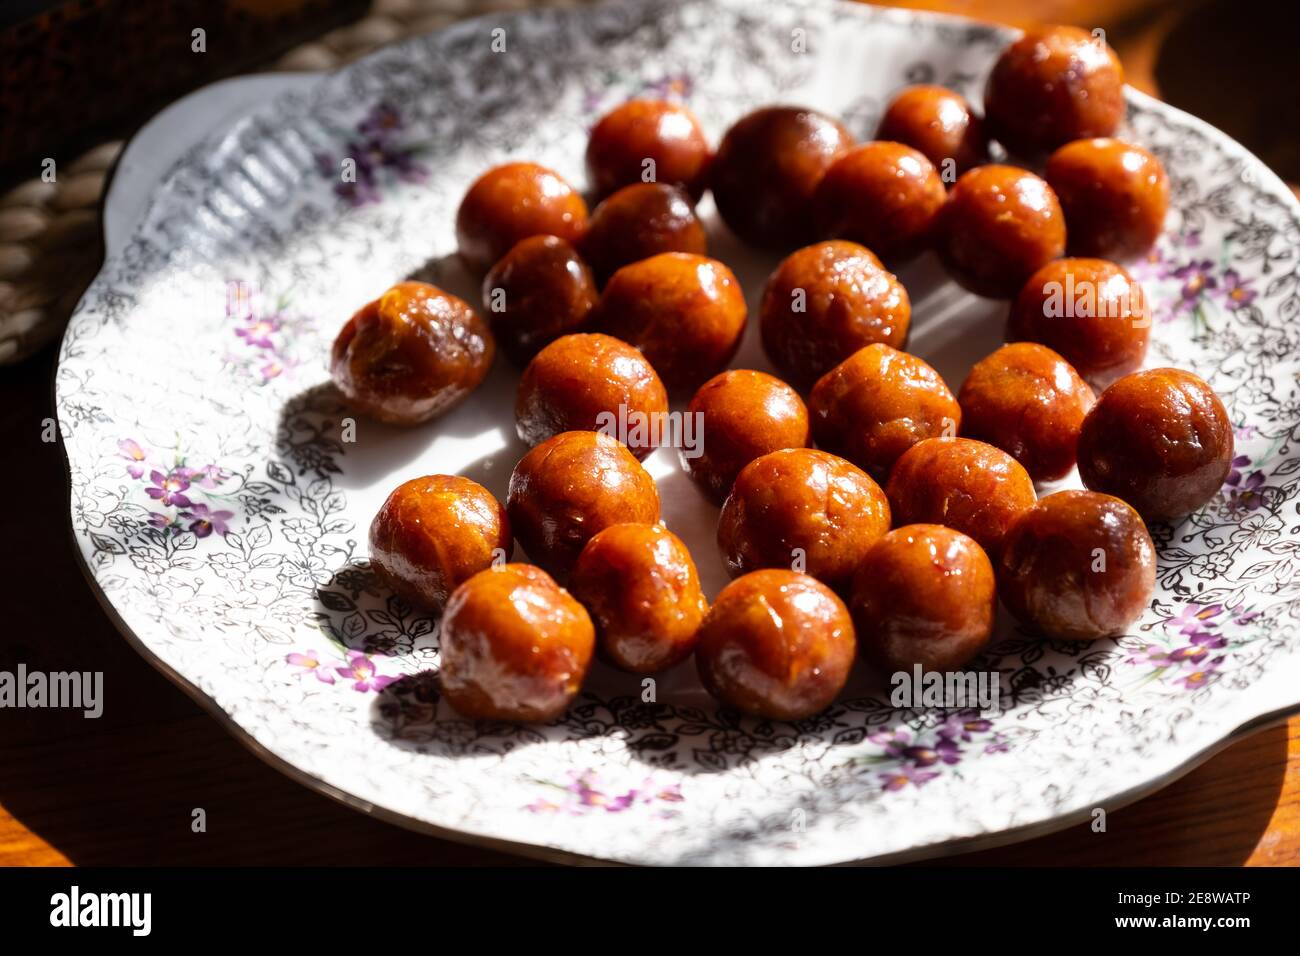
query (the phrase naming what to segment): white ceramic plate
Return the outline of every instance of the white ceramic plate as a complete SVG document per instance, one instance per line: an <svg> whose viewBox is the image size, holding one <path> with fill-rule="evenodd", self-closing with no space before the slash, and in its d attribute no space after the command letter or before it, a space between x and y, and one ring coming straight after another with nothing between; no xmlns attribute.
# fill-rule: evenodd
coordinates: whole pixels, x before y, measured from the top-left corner
<svg viewBox="0 0 1300 956"><path fill-rule="evenodd" d="M472 177L507 158L535 159L582 183L585 134L597 116L631 95L653 92L689 101L713 136L758 104L795 101L844 116L857 136L870 137L883 102L902 84L935 80L978 99L984 75L1010 32L944 17L846 4L729 1L635 4L477 20L388 49L325 78L226 86L164 116L131 148L108 206L110 257L70 323L59 364L56 403L71 470L73 527L95 585L130 640L280 768L353 805L413 827L551 856L647 863L825 863L929 856L1046 832L1157 788L1242 732L1296 709L1300 699L1296 617L1298 368L1300 237L1295 198L1254 157L1206 124L1131 91L1125 135L1158 153L1171 173L1174 206L1155 256L1137 267L1157 310L1151 363L1185 366L1210 379L1236 422L1239 460L1220 497L1176 526L1156 526L1160 578L1150 609L1129 637L1090 645L1043 643L1004 624L998 642L977 666L1001 670L1004 714L986 722L961 714L891 708L881 687L860 676L829 712L795 724L742 719L712 705L687 665L659 680L656 704L642 702L640 678L598 667L567 716L547 727L460 721L438 698L436 623L382 592L365 565L365 529L382 498L400 480L431 472L465 473L501 496L520 449L511 422L515 374L503 360L467 404L433 425L403 432L360 421L356 443L344 443L325 365L329 341L350 312L398 279L416 274L474 300L475 287L454 261L453 211ZM957 386L972 362L999 345L1005 305L963 294L926 258L901 273L915 306L911 346ZM726 580L713 539L716 516L665 449L650 458L669 524L692 548L711 596ZM736 269L753 304L775 258L746 250L719 226L706 197L712 253ZM195 116L226 119L155 178L156 159L192 132ZM337 169L347 155L374 173L364 195L339 195ZM751 326L735 365L768 369ZM506 53L492 52L493 28L505 28ZM791 49L798 29L808 52Z"/></svg>

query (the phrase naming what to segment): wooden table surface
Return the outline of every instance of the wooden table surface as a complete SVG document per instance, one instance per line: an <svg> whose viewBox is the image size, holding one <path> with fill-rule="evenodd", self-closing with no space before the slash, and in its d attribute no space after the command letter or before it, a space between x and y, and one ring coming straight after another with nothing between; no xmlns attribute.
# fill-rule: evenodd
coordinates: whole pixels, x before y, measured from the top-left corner
<svg viewBox="0 0 1300 956"><path fill-rule="evenodd" d="M21 545L0 552L0 579L7 616L0 626L0 670L23 662L32 670L103 670L105 714L95 721L67 711L0 710L0 865L263 864L439 864L510 865L528 861L514 856L427 837L372 819L304 788L263 763L132 650L102 612L76 564L67 519L67 481L61 447L41 441L42 420L51 414L52 351L0 375L0 447L6 450L6 538ZM1236 743L1170 786L1130 807L1109 812L1107 831L1099 835L1085 825L1016 845L951 858L952 864L1101 865L1300 865L1300 717ZM1256 102L1232 115L1216 116L1205 104L1178 101L1168 90L1191 91L1207 86L1160 71L1161 48L1181 24L1181 15L1160 4L1112 0L1083 4L1058 0L1033 6L1042 18L1105 28L1128 67L1130 81L1223 125L1288 175L1285 163L1297 155L1293 142L1251 141L1250 115L1266 111ZM948 1L905 4L1024 24L1025 2ZM206 810L207 832L195 835L189 826L194 808ZM1231 4L1210 4L1196 22L1218 31L1212 15Z"/></svg>

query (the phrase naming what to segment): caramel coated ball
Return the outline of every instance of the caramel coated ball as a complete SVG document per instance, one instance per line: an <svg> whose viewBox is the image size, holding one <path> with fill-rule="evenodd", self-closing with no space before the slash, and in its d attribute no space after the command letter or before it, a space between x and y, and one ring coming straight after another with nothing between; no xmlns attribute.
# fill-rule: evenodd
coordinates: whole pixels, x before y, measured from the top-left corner
<svg viewBox="0 0 1300 956"><path fill-rule="evenodd" d="M636 183L622 188L601 202L592 214L583 244L583 251L598 281L603 285L620 267L664 252L680 252L702 256L708 252L706 234L686 194L674 186L651 183Z"/></svg>
<svg viewBox="0 0 1300 956"><path fill-rule="evenodd" d="M730 269L719 261L685 253L665 253L627 265L617 271L606 285L594 318L597 327L643 351L671 392L692 390L726 366L738 348L748 314L742 287Z"/></svg>
<svg viewBox="0 0 1300 956"><path fill-rule="evenodd" d="M958 176L969 169L988 161L988 146L983 122L964 98L952 90L932 85L917 85L908 87L899 92L887 107L876 134L877 139L902 143L922 152L941 173L950 160Z"/></svg>
<svg viewBox="0 0 1300 956"><path fill-rule="evenodd" d="M1052 188L1042 179L1028 171L1004 165L991 164L974 168L959 178L939 219L937 251L953 278L966 289L980 296L1010 299L1036 270L1065 253L1066 231L1064 216Z"/></svg>
<svg viewBox="0 0 1300 956"><path fill-rule="evenodd" d="M661 525L621 524L606 528L589 541L579 557L570 586L572 593L586 606L596 626L599 652L617 667L636 673L653 673L670 668L688 657L695 647L699 628L708 610L695 565L684 543Z"/></svg>
<svg viewBox="0 0 1300 956"><path fill-rule="evenodd" d="M942 524L972 537L995 562L1000 553L1003 536L1016 519L1035 503L1036 495L1031 477L1014 458L989 444L965 438L939 437L919 442L897 460L886 487L891 510L897 526L918 523Z"/></svg>
<svg viewBox="0 0 1300 956"><path fill-rule="evenodd" d="M1007 330L1009 341L1032 341L1048 346L1066 359L1085 380L1098 390L1141 366L1147 351L1152 321L1148 301L1141 286L1125 269L1113 263L1097 259L1065 258L1048 263L1030 277L1012 304Z"/></svg>
<svg viewBox="0 0 1300 956"><path fill-rule="evenodd" d="M616 523L658 523L660 505L656 484L624 444L609 435L588 431L562 432L532 449L518 462L509 482L507 509L514 534L532 560L558 577L567 577L584 546L596 533Z"/></svg>
<svg viewBox="0 0 1300 956"><path fill-rule="evenodd" d="M1060 355L1037 343L1014 343L1001 348L974 365L958 396L962 411L962 435L994 445L1013 456L1036 482L1064 478L1075 465L1078 436L1084 418L1096 399L1092 390Z"/></svg>
<svg viewBox="0 0 1300 956"><path fill-rule="evenodd" d="M534 163L513 162L489 170L473 183L460 204L456 219L456 232L460 254L469 270L482 275L521 240L536 235L554 235L576 246L585 230L588 212L584 199L557 173Z"/></svg>
<svg viewBox="0 0 1300 956"><path fill-rule="evenodd" d="M866 473L844 459L822 451L804 448L779 450L758 458L741 470L720 513L717 532L718 545L732 577L762 568L796 568L838 589L846 586L870 546L890 529L890 507L883 491Z"/></svg>
<svg viewBox="0 0 1300 956"><path fill-rule="evenodd" d="M696 449L682 448L680 454L683 465L689 474L717 504L721 504L730 491L738 474L750 462L770 452L786 448L806 447L809 443L809 414L797 391L779 379L759 371L736 369L721 373L704 384L691 400L686 414L703 423Z"/></svg>
<svg viewBox="0 0 1300 956"><path fill-rule="evenodd" d="M440 626L440 682L444 698L461 716L472 719L524 722L548 722L561 716L580 689L591 660L595 643L594 629L585 608L541 569L527 564L502 564L480 572L461 585L451 596Z"/></svg>
<svg viewBox="0 0 1300 956"><path fill-rule="evenodd" d="M776 367L800 390L809 387L822 375L863 347L878 342L901 349L906 341L911 315L908 292L869 249L855 243L835 239L806 247L786 257L767 281L760 306L760 329L765 352Z"/></svg>
<svg viewBox="0 0 1300 956"><path fill-rule="evenodd" d="M543 347L563 335L580 330L586 323L599 295L591 271L571 244L557 237L538 235L522 240L491 268L482 285L484 313L503 352L517 365L523 366Z"/></svg>
<svg viewBox="0 0 1300 956"><path fill-rule="evenodd" d="M853 624L843 603L829 588L807 575L785 570L760 570L737 579L721 591L700 629L696 657L700 680L712 697L743 712L770 719L797 720L815 715L829 706L846 684L856 653Z"/></svg>
<svg viewBox="0 0 1300 956"><path fill-rule="evenodd" d="M1148 521L1173 519L1195 511L1217 496L1229 473L1234 452L1234 427L1221 400L1204 380L1189 372L1171 368L1159 368L1127 375L1105 390L1084 421L1080 435L1078 454L1080 475L1089 489L1118 497L1134 507Z"/></svg>
<svg viewBox="0 0 1300 956"><path fill-rule="evenodd" d="M917 442L933 437L956 434L962 423L962 411L958 402L936 371L921 359L880 343L860 349L819 379L808 397L814 435L820 448L846 458L880 480L886 480L895 461Z"/></svg>
<svg viewBox="0 0 1300 956"><path fill-rule="evenodd" d="M1136 511L1120 499L1090 491L1070 490L1047 496L1021 517L1005 538L998 584L1004 603L1018 619L1047 637L1063 640L1092 640L1123 635L1147 608L1156 581L1156 554L1152 539Z"/></svg>
<svg viewBox="0 0 1300 956"><path fill-rule="evenodd" d="M830 165L852 146L852 137L844 126L832 117L806 108L779 106L762 108L740 119L728 130L718 148L710 175L710 183L721 218L740 239L765 248L790 249L814 240L816 227L811 202L817 185Z"/></svg>
<svg viewBox="0 0 1300 956"><path fill-rule="evenodd" d="M569 431L602 431L625 442L639 460L654 450L658 430L654 423L668 412L667 392L654 369L641 352L616 338L600 334L575 334L562 337L544 348L528 365L520 379L515 405L516 429L520 439L533 446L561 433Z"/></svg>
<svg viewBox="0 0 1300 956"><path fill-rule="evenodd" d="M405 481L390 494L372 521L369 532L370 563L382 583L410 603L440 612L453 590L470 577L490 566L497 557L508 558L514 545L506 512L490 492L471 480L459 476L433 475Z"/></svg>
<svg viewBox="0 0 1300 956"><path fill-rule="evenodd" d="M1113 135L1124 117L1123 71L1118 57L1105 41L1080 28L1069 26L1045 26L1030 30L1004 50L990 74L985 91L985 113L990 132L1011 151L1028 157L1044 153L1075 139Z"/></svg>
<svg viewBox="0 0 1300 956"><path fill-rule="evenodd" d="M330 375L351 406L381 422L406 426L421 423L442 415L466 398L483 380L491 366L496 350L489 328L468 303L430 284L404 281L390 288L378 299L362 307L344 326L332 345Z"/></svg>
<svg viewBox="0 0 1300 956"><path fill-rule="evenodd" d="M1057 195L1065 216L1070 255L1119 260L1135 259L1148 251L1162 232L1169 203L1169 180L1162 165L1154 155L1141 147L1112 138L1094 138L1070 142L1056 150L1048 160L1045 177Z"/></svg>
<svg viewBox="0 0 1300 956"><path fill-rule="evenodd" d="M993 567L982 548L969 536L950 528L933 524L912 524L895 529L880 539L868 552L855 577L850 607L862 654L887 672L911 671L919 664L924 672L960 670L988 645L994 626L997 598Z"/></svg>
<svg viewBox="0 0 1300 956"><path fill-rule="evenodd" d="M711 150L698 120L688 107L660 100L636 99L624 103L604 116L592 130L586 152L586 162L589 178L598 196L604 197L627 185L649 181L679 186L697 202L705 187Z"/></svg>
<svg viewBox="0 0 1300 956"><path fill-rule="evenodd" d="M832 164L817 187L813 201L821 234L860 243L887 262L900 262L915 256L929 246L939 212L948 197L945 186L933 164L920 151L897 142L877 141L855 146Z"/></svg>

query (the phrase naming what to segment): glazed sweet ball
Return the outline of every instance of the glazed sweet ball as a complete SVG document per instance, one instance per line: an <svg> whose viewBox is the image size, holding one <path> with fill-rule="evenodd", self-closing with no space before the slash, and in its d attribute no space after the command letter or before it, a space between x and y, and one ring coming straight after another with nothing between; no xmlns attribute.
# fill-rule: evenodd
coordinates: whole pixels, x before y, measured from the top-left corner
<svg viewBox="0 0 1300 956"><path fill-rule="evenodd" d="M854 140L845 127L834 118L810 109L782 106L762 108L742 118L729 129L720 144L710 174L710 183L721 219L742 240L765 248L790 249L814 240L816 227L811 203L817 185L830 165L851 147Z"/></svg>
<svg viewBox="0 0 1300 956"><path fill-rule="evenodd" d="M966 438L939 437L919 442L897 460L886 488L893 519L898 526L917 523L943 524L972 537L995 562L1000 554L1002 538L1013 522L1036 502L1036 495L1031 477L1013 457L991 445Z"/></svg>
<svg viewBox="0 0 1300 956"><path fill-rule="evenodd" d="M598 298L598 291L590 269L570 243L555 236L538 235L523 239L490 269L482 285L483 306L497 342L512 362L522 367L544 346L562 335L577 331L585 325Z"/></svg>
<svg viewBox="0 0 1300 956"><path fill-rule="evenodd" d="M1011 341L1039 342L1060 354L1093 388L1100 389L1141 366L1147 350L1151 326L1151 312L1141 285L1124 269L1113 263L1098 259L1066 258L1049 262L1028 279L1011 306L1006 338Z"/></svg>
<svg viewBox="0 0 1300 956"><path fill-rule="evenodd" d="M591 216L582 249L598 281L603 284L622 266L665 252L680 252L703 256L707 251L707 239L703 228L687 195L675 186L653 183L637 183L619 189L599 204Z"/></svg>
<svg viewBox="0 0 1300 956"><path fill-rule="evenodd" d="M439 613L453 590L499 558L503 562L510 554L514 544L505 510L490 492L471 480L459 476L433 475L405 481L390 494L372 521L369 532L370 564L383 584L409 602Z"/></svg>
<svg viewBox="0 0 1300 956"><path fill-rule="evenodd" d="M540 568L527 564L502 564L480 572L462 584L451 596L440 626L440 682L443 695L453 709L465 718L519 722L548 722L562 715L579 690L589 667L595 644L594 628L585 608Z"/></svg>
<svg viewBox="0 0 1300 956"><path fill-rule="evenodd" d="M586 227L588 211L582 196L554 171L533 163L515 162L492 168L472 184L461 203L456 216L456 232L460 255L468 268L482 275L519 241L534 235L554 235L576 246Z"/></svg>
<svg viewBox="0 0 1300 956"><path fill-rule="evenodd" d="M1011 151L1027 156L1046 153L1072 140L1112 135L1124 118L1123 69L1114 51L1101 39L1080 28L1068 26L1047 26L1030 30L1002 53L991 72L985 91L985 115L992 135Z"/></svg>
<svg viewBox="0 0 1300 956"><path fill-rule="evenodd" d="M1070 490L1046 496L1016 522L1004 542L998 586L1005 605L1019 620L1048 637L1063 640L1092 640L1122 635L1141 616L1150 599L1156 579L1156 552L1151 538L1140 516L1129 505L1115 497L1090 491Z"/></svg>
<svg viewBox="0 0 1300 956"><path fill-rule="evenodd" d="M661 525L621 524L606 528L590 540L579 557L570 586L573 594L586 606L596 626L598 651L615 666L636 673L655 673L680 663L694 650L700 626L708 610L695 565L684 543Z"/></svg>
<svg viewBox="0 0 1300 956"><path fill-rule="evenodd" d="M862 654L887 672L910 671L919 664L924 672L959 670L987 646L993 631L997 600L994 570L984 551L973 539L956 530L936 524L913 524L894 529L879 540L868 552L855 577L849 606Z"/></svg>
<svg viewBox="0 0 1300 956"><path fill-rule="evenodd" d="M1070 255L1129 261L1146 253L1156 241L1163 228L1169 202L1169 181L1161 162L1146 149L1113 138L1091 138L1067 143L1050 155L1044 176L1056 193L1065 215Z"/></svg>
<svg viewBox="0 0 1300 956"><path fill-rule="evenodd" d="M702 256L683 253L663 253L620 268L607 283L594 316L597 327L643 351L670 391L690 391L725 367L735 354L746 323L747 308L742 287L730 269L721 262Z"/></svg>
<svg viewBox="0 0 1300 956"><path fill-rule="evenodd" d="M605 434L589 431L572 431L559 434L532 449L518 463L508 484L507 511L514 534L532 560L558 577L567 577L586 543L598 532L616 523L658 523L660 504L656 484L623 443Z"/></svg>
<svg viewBox="0 0 1300 956"><path fill-rule="evenodd" d="M1135 373L1118 380L1103 392L1082 425L1078 449L1079 472L1087 488L1128 501L1147 521L1169 520L1194 512L1217 495L1229 473L1234 447L1233 425L1221 400L1204 380L1188 372L1169 367Z"/></svg>
<svg viewBox="0 0 1300 956"><path fill-rule="evenodd" d="M1036 482L1064 478L1074 466L1078 439L1083 419L1096 400L1093 391L1060 355L1040 344L1024 342L1005 345L979 362L972 369L959 394L962 417L961 435L992 444L1014 457Z"/></svg>
<svg viewBox="0 0 1300 956"><path fill-rule="evenodd" d="M738 474L750 462L770 452L808 446L810 428L808 411L798 393L779 378L759 371L736 369L721 373L702 385L688 405L687 415L702 422L698 454L687 454L690 449L682 448L680 453L683 467L712 500L719 504L727 497Z"/></svg>
<svg viewBox="0 0 1300 956"><path fill-rule="evenodd" d="M802 248L784 259L765 284L760 309L760 328L764 350L775 366L799 389L809 388L819 377L863 347L879 342L900 349L907 339L911 313L907 291L870 250L853 242L833 240Z"/></svg>
<svg viewBox="0 0 1300 956"><path fill-rule="evenodd" d="M846 587L869 547L890 529L890 508L884 493L868 475L848 461L823 451L803 448L778 450L756 459L741 470L722 509L717 530L717 541L728 571L733 577L762 568L792 568L803 571L837 589Z"/></svg>
<svg viewBox="0 0 1300 956"><path fill-rule="evenodd" d="M400 425L415 425L443 414L467 397L482 381L491 367L496 348L487 324L468 303L430 284L402 281L362 308L347 321L331 346L331 378L349 403L357 410L381 422Z"/></svg>
<svg viewBox="0 0 1300 956"><path fill-rule="evenodd" d="M962 422L962 408L937 372L923 360L882 343L861 348L818 380L810 393L809 406L814 436L819 447L846 458L880 480L886 479L895 461L914 444L927 438L957 434Z"/></svg>
<svg viewBox="0 0 1300 956"><path fill-rule="evenodd" d="M1025 170L1005 165L993 164L977 167L960 176L939 219L937 245L939 255L954 278L965 288L980 296L1010 299L1036 270L1065 253L1066 231L1064 216L1052 188L1041 178Z"/></svg>
<svg viewBox="0 0 1300 956"><path fill-rule="evenodd" d="M700 679L707 691L720 702L746 713L771 719L796 720L815 715L830 705L845 685L855 659L856 645L853 624L843 603L829 588L806 574L774 569L752 572L732 582L720 592L699 631L696 658Z"/></svg>
<svg viewBox="0 0 1300 956"><path fill-rule="evenodd" d="M649 426L668 411L667 392L654 369L640 351L613 337L601 334L571 334L556 340L539 352L524 370L518 386L515 410L517 434L530 447L566 431L603 431L625 441L634 455L641 460L653 451L658 430ZM624 428L619 431L620 415Z"/></svg>
<svg viewBox="0 0 1300 956"><path fill-rule="evenodd" d="M915 256L929 246L937 217L947 197L946 188L933 164L922 152L897 142L875 141L854 147L834 162L825 173L814 194L814 209L821 235L859 242L885 261L900 262Z"/></svg>
<svg viewBox="0 0 1300 956"><path fill-rule="evenodd" d="M586 152L588 176L598 196L604 197L627 185L644 182L655 182L679 186L697 201L705 188L711 149L698 120L688 108L679 104L659 100L637 99L626 102L603 117L592 130Z"/></svg>
<svg viewBox="0 0 1300 956"><path fill-rule="evenodd" d="M981 118L974 112L965 98L951 90L936 85L914 85L901 90L887 107L876 134L878 139L905 144L923 153L942 174L950 160L956 176L988 161L988 145Z"/></svg>

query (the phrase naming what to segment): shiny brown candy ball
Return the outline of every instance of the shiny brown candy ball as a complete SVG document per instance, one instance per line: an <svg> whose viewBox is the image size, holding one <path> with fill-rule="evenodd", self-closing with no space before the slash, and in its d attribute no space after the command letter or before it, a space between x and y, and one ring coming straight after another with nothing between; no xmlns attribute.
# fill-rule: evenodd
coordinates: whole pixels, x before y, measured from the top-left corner
<svg viewBox="0 0 1300 956"><path fill-rule="evenodd" d="M996 446L1014 457L1036 482L1064 478L1074 466L1079 433L1085 416L1096 400L1093 391L1061 356L1045 346L1024 342L1004 346L974 365L959 394L962 416L961 435Z"/></svg>
<svg viewBox="0 0 1300 956"><path fill-rule="evenodd" d="M782 261L765 285L760 308L760 328L764 350L772 362L792 384L801 389L810 387L819 377L863 347L877 343L903 348L912 316L907 291L870 250L853 242L833 240L799 249Z"/></svg>
<svg viewBox="0 0 1300 956"><path fill-rule="evenodd" d="M708 609L694 562L684 543L661 525L622 524L603 529L588 542L577 562L570 585L571 592L586 606L595 624L599 652L619 668L638 673L655 673L680 663L693 652L700 626Z"/></svg>
<svg viewBox="0 0 1300 956"><path fill-rule="evenodd" d="M1100 389L1141 366L1147 350L1151 326L1150 307L1140 284L1121 266L1099 259L1065 258L1048 263L1029 278L1012 304L1006 335L1009 341L1030 341L1044 344L1064 357L1087 382Z"/></svg>
<svg viewBox="0 0 1300 956"><path fill-rule="evenodd" d="M887 107L876 134L877 139L906 144L924 154L943 176L950 161L954 176L950 183L967 170L988 161L988 146L983 122L964 98L952 90L932 85L918 85L908 87L899 92Z"/></svg>
<svg viewBox="0 0 1300 956"><path fill-rule="evenodd" d="M509 482L507 510L514 535L533 561L557 576L566 578L586 543L603 528L622 523L656 523L659 519L659 497L655 483L623 443L608 435L589 431L571 431L559 434L530 450L518 463Z"/></svg>
<svg viewBox="0 0 1300 956"><path fill-rule="evenodd" d="M1162 232L1169 203L1169 181L1161 162L1146 149L1110 137L1077 140L1060 147L1049 157L1045 177L1058 197L1066 219L1070 255L1127 261L1147 253Z"/></svg>
<svg viewBox="0 0 1300 956"><path fill-rule="evenodd" d="M1069 490L1046 496L1018 520L1005 539L999 575L999 589L1005 605L1019 620L1047 637L1063 640L1093 640L1123 635L1147 608L1156 580L1156 554L1152 539L1137 512L1120 499L1091 491Z"/></svg>
<svg viewBox="0 0 1300 956"><path fill-rule="evenodd" d="M592 214L582 247L597 279L602 284L622 266L665 252L677 252L704 256L708 251L705 232L686 194L674 186L652 183L637 183L619 189L599 204Z"/></svg>
<svg viewBox="0 0 1300 956"><path fill-rule="evenodd" d="M656 447L654 422L668 413L668 398L662 382L642 353L616 338L600 334L575 334L562 337L544 348L527 366L519 381L515 405L516 429L520 439L531 446L567 431L602 431L626 443L637 459L643 459Z"/></svg>
<svg viewBox="0 0 1300 956"><path fill-rule="evenodd" d="M795 390L778 378L759 371L736 369L721 373L702 385L690 402L686 415L702 423L699 439L694 448L682 447L680 454L683 466L711 499L720 504L729 493L737 475L750 462L770 452L786 448L804 447L809 444L809 415L803 401Z"/></svg>
<svg viewBox="0 0 1300 956"><path fill-rule="evenodd" d="M737 350L748 314L743 290L731 270L721 262L702 256L683 253L664 253L620 268L606 285L594 316L595 326L643 351L670 391L688 392L725 367Z"/></svg>
<svg viewBox="0 0 1300 956"><path fill-rule="evenodd" d="M934 524L907 524L888 533L869 550L855 577L849 605L862 654L887 672L912 671L918 664L924 672L959 670L987 646L993 631L997 600L993 567L982 548L971 538L957 530Z"/></svg>
<svg viewBox="0 0 1300 956"><path fill-rule="evenodd" d="M545 345L563 335L580 330L586 323L598 297L598 291L590 269L571 244L557 237L538 235L521 240L489 270L482 285L483 306L497 342L513 363L522 366Z"/></svg>
<svg viewBox="0 0 1300 956"><path fill-rule="evenodd" d="M880 343L862 348L819 379L810 393L809 406L817 446L847 459L882 481L887 478L895 461L914 444L927 438L956 434L962 423L962 409L938 373L922 359Z"/></svg>
<svg viewBox="0 0 1300 956"><path fill-rule="evenodd" d="M1118 57L1102 38L1073 26L1045 26L1032 29L1005 49L993 67L985 89L985 112L990 133L1011 151L1026 156L1041 155L1075 139L1112 135L1124 118L1123 71Z"/></svg>
<svg viewBox="0 0 1300 956"><path fill-rule="evenodd" d="M399 425L414 425L440 416L466 398L485 378L495 356L495 345L488 326L468 303L432 285L409 281L396 284L377 299L362 307L344 326L331 347L331 376L336 385L352 407L379 421Z"/></svg>
<svg viewBox="0 0 1300 956"><path fill-rule="evenodd" d="M588 211L582 196L554 171L533 163L513 162L491 169L472 184L461 203L456 216L456 233L460 255L468 269L482 275L521 240L536 235L554 235L576 246L586 227Z"/></svg>
<svg viewBox="0 0 1300 956"><path fill-rule="evenodd" d="M454 711L469 719L529 722L548 722L561 716L580 689L591 661L595 643L594 627L584 607L540 568L527 564L504 564L479 572L461 585L451 596L440 625L440 682L443 695Z"/></svg>
<svg viewBox="0 0 1300 956"><path fill-rule="evenodd" d="M1010 299L1036 270L1065 253L1066 231L1064 215L1052 189L1044 180L1025 170L1003 165L992 164L974 168L959 178L938 221L937 251L953 278L966 289L980 296Z"/></svg>
<svg viewBox="0 0 1300 956"><path fill-rule="evenodd" d="M845 127L834 118L810 109L782 106L762 108L740 119L726 133L717 151L710 174L710 184L720 216L729 228L742 240L765 248L784 249L797 247L815 239L816 226L811 202L818 183L830 165L850 148L854 140Z"/></svg>
<svg viewBox="0 0 1300 956"><path fill-rule="evenodd" d="M719 701L745 713L771 719L798 720L815 715L829 706L845 685L855 658L856 648L853 625L845 605L829 588L807 575L785 570L760 570L733 581L720 592L700 630L695 656L700 679L707 691Z"/></svg>
<svg viewBox="0 0 1300 956"><path fill-rule="evenodd" d="M627 185L644 182L657 182L681 187L697 202L705 188L711 149L698 120L688 108L679 104L659 100L635 99L622 104L603 117L592 130L586 152L588 176L598 196L604 197Z"/></svg>
<svg viewBox="0 0 1300 956"><path fill-rule="evenodd" d="M1083 423L1078 448L1079 472L1087 488L1118 497L1134 507L1148 521L1174 519L1198 510L1218 494L1229 473L1234 450L1233 425L1221 400L1204 380L1189 372L1169 367L1135 373L1118 380L1103 392Z"/></svg>
<svg viewBox="0 0 1300 956"><path fill-rule="evenodd" d="M887 262L900 262L916 255L929 246L939 213L947 197L946 188L933 164L920 151L897 142L877 141L856 146L836 160L821 179L814 196L815 215L822 235L859 242Z"/></svg>
<svg viewBox="0 0 1300 956"><path fill-rule="evenodd" d="M742 469L719 515L717 542L729 572L733 577L761 568L783 567L803 571L837 589L846 586L869 547L890 528L890 507L883 491L867 474L848 461L822 451L804 448L779 450L756 459Z"/></svg>
<svg viewBox="0 0 1300 956"><path fill-rule="evenodd" d="M433 475L405 481L390 494L373 520L369 532L370 564L383 584L408 601L435 611L441 611L452 591L474 574L509 557L513 544L506 511L487 489L470 480L459 476Z"/></svg>
<svg viewBox="0 0 1300 956"><path fill-rule="evenodd" d="M1008 454L988 444L965 438L939 437L917 443L897 460L886 487L891 510L897 526L918 523L942 524L966 534L980 544L993 561L999 555L1003 537L1014 521L1037 501L1032 479L1021 465Z"/></svg>

